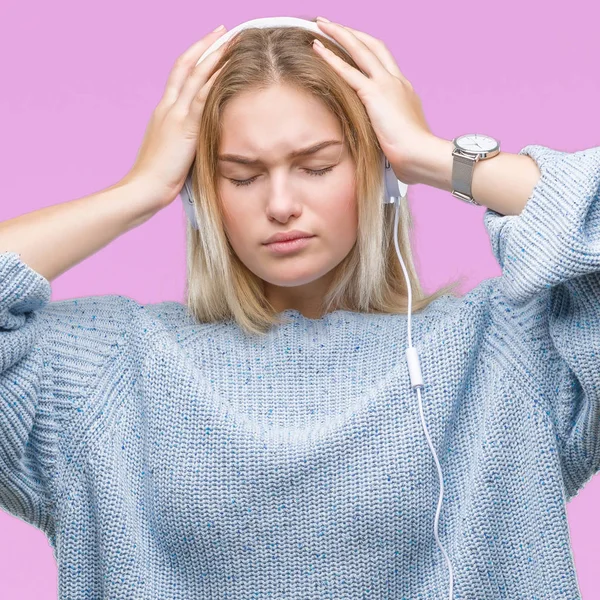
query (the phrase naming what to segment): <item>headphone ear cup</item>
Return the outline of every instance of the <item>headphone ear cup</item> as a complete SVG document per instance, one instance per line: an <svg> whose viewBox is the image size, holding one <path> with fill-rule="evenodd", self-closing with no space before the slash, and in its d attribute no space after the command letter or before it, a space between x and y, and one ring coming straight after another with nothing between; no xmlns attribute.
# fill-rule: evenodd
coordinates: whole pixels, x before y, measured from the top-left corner
<svg viewBox="0 0 600 600"><path fill-rule="evenodd" d="M180 192L180 196L183 203L185 213L193 228L198 230L198 224L197 224L194 206L194 199L192 185L192 169L191 169L187 176L182 189Z"/></svg>
<svg viewBox="0 0 600 600"><path fill-rule="evenodd" d="M399 180L397 178L387 158L383 154L383 163L384 177L385 191L384 204L391 204L398 203L406 196L407 188L408 186Z"/></svg>

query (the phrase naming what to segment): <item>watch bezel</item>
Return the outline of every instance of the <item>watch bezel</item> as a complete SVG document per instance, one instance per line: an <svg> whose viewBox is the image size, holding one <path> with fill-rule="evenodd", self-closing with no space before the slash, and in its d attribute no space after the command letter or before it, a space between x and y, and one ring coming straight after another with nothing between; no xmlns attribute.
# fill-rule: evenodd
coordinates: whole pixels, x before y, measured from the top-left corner
<svg viewBox="0 0 600 600"><path fill-rule="evenodd" d="M490 155L494 155L498 153L500 146L500 141L493 137L487 134L475 133L470 133L468 134L462 134L458 136L452 140L455 148L456 149L460 150L460 152L474 157L479 155L482 159ZM493 140L495 141L495 145L492 149L483 151L485 150L478 151L466 148L460 144L460 139L474 135L481 135Z"/></svg>

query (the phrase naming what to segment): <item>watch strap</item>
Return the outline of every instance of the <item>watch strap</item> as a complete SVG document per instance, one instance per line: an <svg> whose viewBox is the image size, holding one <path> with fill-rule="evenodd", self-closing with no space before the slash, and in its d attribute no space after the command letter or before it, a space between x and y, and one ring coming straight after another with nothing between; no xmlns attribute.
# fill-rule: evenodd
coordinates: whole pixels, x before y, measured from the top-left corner
<svg viewBox="0 0 600 600"><path fill-rule="evenodd" d="M482 206L472 196L472 184L473 172L476 161L475 157L470 157L462 154L458 148L453 149L452 186L452 193L455 197L478 206Z"/></svg>

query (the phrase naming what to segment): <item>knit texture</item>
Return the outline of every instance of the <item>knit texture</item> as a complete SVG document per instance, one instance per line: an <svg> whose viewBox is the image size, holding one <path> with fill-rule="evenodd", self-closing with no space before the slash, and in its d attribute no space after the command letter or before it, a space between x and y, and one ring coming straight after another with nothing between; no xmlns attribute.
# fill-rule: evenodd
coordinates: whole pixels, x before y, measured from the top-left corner
<svg viewBox="0 0 600 600"><path fill-rule="evenodd" d="M445 599L448 593L448 571L432 532L440 485L423 430L406 362L407 316L336 312L311 320L296 310L283 311L292 322L273 328L265 338L246 335L232 320L196 325L184 305L173 301L144 305L118 294L51 302L51 282L22 262L17 252L0 253L0 507L45 532L57 559L60 599L165 599L328 598ZM503 275L485 280L461 298L443 297L412 317L412 339L422 361L424 415L443 470L445 491L438 533L454 565L455 599L580 599L571 549L565 505L600 467L600 147L569 153L531 144L520 151L538 162L542 175L521 215L502 215L487 208L482 219Z"/></svg>

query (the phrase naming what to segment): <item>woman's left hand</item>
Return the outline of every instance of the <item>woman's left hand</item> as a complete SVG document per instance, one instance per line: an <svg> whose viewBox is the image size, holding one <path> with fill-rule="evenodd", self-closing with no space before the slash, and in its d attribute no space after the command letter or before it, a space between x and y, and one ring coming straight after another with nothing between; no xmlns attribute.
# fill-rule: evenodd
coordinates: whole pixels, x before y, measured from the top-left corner
<svg viewBox="0 0 600 600"><path fill-rule="evenodd" d="M357 93L366 108L384 154L393 166L396 176L406 184L417 183L410 169L411 161L415 156L415 152L435 136L428 127L422 108L421 101L411 84L401 72L391 53L383 42L365 33L339 24L317 21L318 26L328 35L336 40L351 56L362 71L361 72L327 49L321 48L315 43L313 47L348 83Z"/></svg>

